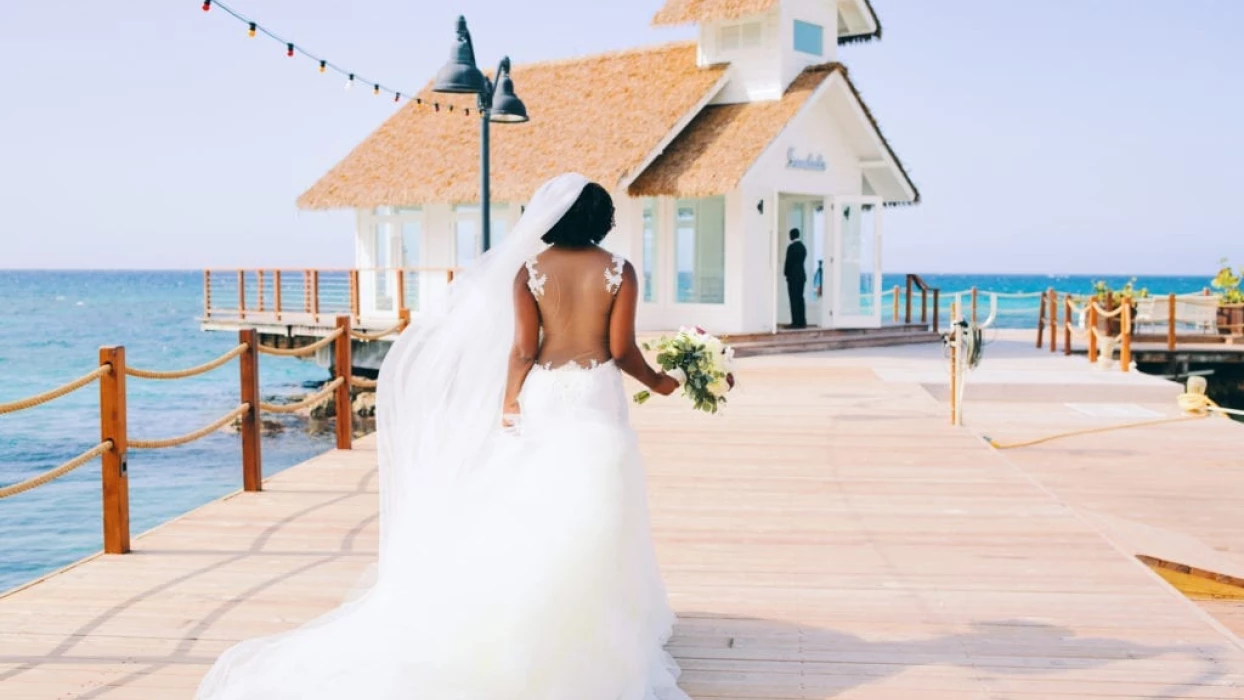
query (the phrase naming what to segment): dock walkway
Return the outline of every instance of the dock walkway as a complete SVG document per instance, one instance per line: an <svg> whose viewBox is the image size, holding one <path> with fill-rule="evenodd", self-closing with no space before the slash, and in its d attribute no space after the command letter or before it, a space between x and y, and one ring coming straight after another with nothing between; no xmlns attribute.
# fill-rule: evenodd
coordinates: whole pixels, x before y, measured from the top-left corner
<svg viewBox="0 0 1244 700"><path fill-rule="evenodd" d="M979 436L1019 440L1062 430L1174 413L1175 387L1141 375L1094 372L1079 358L1064 358L998 342L966 386L968 429L949 426L944 365L938 347L918 346L746 360L728 410L717 416L694 415L678 402L654 401L633 412L648 462L654 537L680 625L670 647L684 668L683 685L698 700L773 698L963 699L1144 698L1244 698L1244 645L1238 620L1187 600L1134 555L1244 570L1244 518L1236 504L1244 476L1237 450L1244 426L1213 420L1083 437L1023 450L993 451ZM340 602L376 552L375 448L369 438L351 452L331 452L270 478L263 493L238 494L201 508L134 540L134 554L94 557L0 598L0 696L7 700L60 698L187 699L216 654L237 640L292 627Z"/></svg>

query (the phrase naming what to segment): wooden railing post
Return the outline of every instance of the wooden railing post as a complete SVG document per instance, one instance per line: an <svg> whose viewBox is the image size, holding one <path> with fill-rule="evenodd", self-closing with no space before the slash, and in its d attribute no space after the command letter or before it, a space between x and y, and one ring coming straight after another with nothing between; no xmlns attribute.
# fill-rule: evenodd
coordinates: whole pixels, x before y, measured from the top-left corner
<svg viewBox="0 0 1244 700"><path fill-rule="evenodd" d="M352 373L351 323L349 316L336 316L336 328L342 332L335 342L335 376L343 380L336 390L335 395L336 429L337 449L346 450L351 449L352 443L353 419L350 380Z"/></svg>
<svg viewBox="0 0 1244 700"><path fill-rule="evenodd" d="M205 269L203 274L204 298L204 319L210 318L211 314L211 274L210 270Z"/></svg>
<svg viewBox="0 0 1244 700"><path fill-rule="evenodd" d="M1041 293L1039 300L1039 309L1037 331L1036 348L1039 349L1043 347L1044 333L1046 326L1047 299L1048 291Z"/></svg>
<svg viewBox="0 0 1244 700"><path fill-rule="evenodd" d="M124 347L102 347L99 352L100 365L110 365L111 371L100 378L100 415L101 441L112 441L112 448L102 454L102 502L104 552L112 554L122 554L130 551L130 529L127 454L128 449L127 432L126 383L125 354Z"/></svg>
<svg viewBox="0 0 1244 700"><path fill-rule="evenodd" d="M281 321L282 303L282 278L281 271L278 269L273 271L274 301L274 305L275 317L277 321Z"/></svg>
<svg viewBox="0 0 1244 700"><path fill-rule="evenodd" d="M893 289L893 322L897 324L900 319L900 287L896 284Z"/></svg>
<svg viewBox="0 0 1244 700"><path fill-rule="evenodd" d="M1050 332L1050 350L1052 354L1057 351L1058 343L1058 296L1056 291L1052 287L1048 291L1049 316Z"/></svg>
<svg viewBox="0 0 1244 700"><path fill-rule="evenodd" d="M921 308L921 324L928 324L928 289L926 285L921 284L922 307Z"/></svg>
<svg viewBox="0 0 1244 700"><path fill-rule="evenodd" d="M241 430L243 481L244 490L250 492L262 491L261 428L259 378L259 358L257 333L254 328L239 330L239 343L247 345L247 349L239 356L240 376L240 401L250 405L249 410L241 416Z"/></svg>
<svg viewBox="0 0 1244 700"><path fill-rule="evenodd" d="M1169 351L1175 351L1176 347L1176 319L1177 299L1176 294L1171 293L1168 298L1168 316L1167 343Z"/></svg>
<svg viewBox="0 0 1244 700"><path fill-rule="evenodd" d="M399 313L400 328L399 333L405 330L410 325L411 313L409 308L401 308L398 313Z"/></svg>
<svg viewBox="0 0 1244 700"><path fill-rule="evenodd" d="M453 269L449 269L447 272L447 283L451 283L454 281L455 273Z"/></svg>
<svg viewBox="0 0 1244 700"><path fill-rule="evenodd" d="M360 317L359 310L360 306L359 283L359 272L356 268L349 271L349 313L356 322Z"/></svg>
<svg viewBox="0 0 1244 700"><path fill-rule="evenodd" d="M265 311L264 296L264 281L265 277L263 268L256 271L257 277L257 299L258 311L261 312Z"/></svg>
<svg viewBox="0 0 1244 700"><path fill-rule="evenodd" d="M310 270L311 284L311 311L313 318L313 322L318 323L319 319L320 302L319 295L319 270Z"/></svg>
<svg viewBox="0 0 1244 700"><path fill-rule="evenodd" d="M932 329L935 334L939 331L939 319L940 297L940 289L935 288L932 290L933 300L933 310Z"/></svg>
<svg viewBox="0 0 1244 700"><path fill-rule="evenodd" d="M1072 316L1072 298L1070 293L1066 293L1064 301L1064 354L1068 356L1072 355L1072 335L1071 324L1073 323Z"/></svg>
<svg viewBox="0 0 1244 700"><path fill-rule="evenodd" d="M913 281L911 275L908 275L906 279L906 308L905 323L910 324L912 323L912 289Z"/></svg>
<svg viewBox="0 0 1244 700"><path fill-rule="evenodd" d="M1089 302L1088 312L1088 358L1091 364L1098 362L1098 338L1097 334L1098 316L1097 308L1095 299Z"/></svg>
<svg viewBox="0 0 1244 700"><path fill-rule="evenodd" d="M974 285L971 289L971 321L973 325L978 325L978 288Z"/></svg>
<svg viewBox="0 0 1244 700"><path fill-rule="evenodd" d="M245 280L245 275L244 270L238 269L237 274L238 300L239 319L245 319L246 315Z"/></svg>
<svg viewBox="0 0 1244 700"><path fill-rule="evenodd" d="M396 282L397 308L399 312L406 309L405 280L405 268L396 268L396 273L397 277Z"/></svg>
<svg viewBox="0 0 1244 700"><path fill-rule="evenodd" d="M1123 372L1130 372L1131 356L1131 325L1132 315L1131 298L1124 297L1122 311L1120 315L1121 325L1121 343L1120 360Z"/></svg>
<svg viewBox="0 0 1244 700"><path fill-rule="evenodd" d="M307 269L303 269L303 313L310 314L312 310L311 291L311 271Z"/></svg>

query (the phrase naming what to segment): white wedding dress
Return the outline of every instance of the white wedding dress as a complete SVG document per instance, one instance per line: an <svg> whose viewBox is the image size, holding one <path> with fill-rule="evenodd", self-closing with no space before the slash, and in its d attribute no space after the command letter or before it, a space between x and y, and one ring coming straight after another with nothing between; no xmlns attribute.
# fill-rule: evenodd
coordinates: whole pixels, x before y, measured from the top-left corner
<svg viewBox="0 0 1244 700"><path fill-rule="evenodd" d="M516 271L543 247L539 239L567 210L587 181L579 175L564 175L540 188L511 236L457 278L447 299L396 342L382 369L378 393L381 511L380 559L368 591L308 625L280 635L244 642L226 651L202 682L197 698L207 700L690 700L676 685L678 667L664 649L674 621L657 568L650 537L643 473L620 372L610 361L593 367L533 368L523 386L521 432L500 430L506 364L514 323L510 291Z"/></svg>

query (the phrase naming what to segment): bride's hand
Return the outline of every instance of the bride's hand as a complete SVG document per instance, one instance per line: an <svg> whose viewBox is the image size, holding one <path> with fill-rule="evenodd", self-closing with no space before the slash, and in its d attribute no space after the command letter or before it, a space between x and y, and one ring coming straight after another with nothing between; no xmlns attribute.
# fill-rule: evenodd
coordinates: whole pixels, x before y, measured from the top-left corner
<svg viewBox="0 0 1244 700"><path fill-rule="evenodd" d="M663 372L659 376L657 384L652 387L653 391L664 396L669 396L679 389L681 385L678 380Z"/></svg>
<svg viewBox="0 0 1244 700"><path fill-rule="evenodd" d="M508 429L517 427L521 417L521 410L519 404L515 403L508 403L503 408L501 426Z"/></svg>

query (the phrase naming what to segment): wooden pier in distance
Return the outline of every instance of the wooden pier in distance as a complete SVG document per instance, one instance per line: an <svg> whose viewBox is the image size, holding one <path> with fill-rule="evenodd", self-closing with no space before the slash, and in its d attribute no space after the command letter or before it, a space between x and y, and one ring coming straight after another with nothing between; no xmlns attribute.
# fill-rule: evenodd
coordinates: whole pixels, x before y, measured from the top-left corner
<svg viewBox="0 0 1244 700"><path fill-rule="evenodd" d="M632 411L648 463L654 537L673 605L682 619L670 647L684 669L682 685L697 700L837 698L903 700L1145 698L1244 698L1244 615L1235 600L1193 602L1137 557L1141 556L1244 579L1244 510L1238 507L1244 464L1238 452L1244 426L1216 418L1072 438L1026 449L994 450L980 436L1014 442L1072 429L1176 415L1177 386L1141 374L1092 370L1084 360L1036 350L1027 336L988 346L981 369L966 378L964 428L949 425L946 362L937 346L921 345L745 359L728 409L716 416L694 414L678 401L654 401ZM375 554L377 505L373 439L366 438L351 451L333 451L265 480L263 492L234 494L133 539L132 554L96 556L0 597L0 698L187 699L216 655L239 639L288 629L337 605Z"/></svg>

